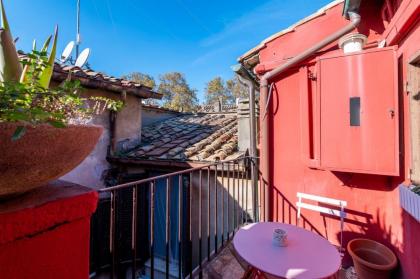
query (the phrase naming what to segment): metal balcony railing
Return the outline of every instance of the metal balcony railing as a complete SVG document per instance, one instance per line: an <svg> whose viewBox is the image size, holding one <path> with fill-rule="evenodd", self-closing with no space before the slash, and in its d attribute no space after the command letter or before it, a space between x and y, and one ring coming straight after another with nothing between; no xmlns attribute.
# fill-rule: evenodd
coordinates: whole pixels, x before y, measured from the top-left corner
<svg viewBox="0 0 420 279"><path fill-rule="evenodd" d="M237 230L245 223L259 221L265 193L259 193L259 185L260 181L256 158L245 157L238 159L213 163L202 166L101 189L100 194L110 194L110 207L109 244L109 266L107 278L190 278L202 275L203 265L219 252L232 238ZM122 222L118 222L119 210L127 212L127 208L132 209L129 214L130 227L120 228ZM121 248L121 233L122 229L131 231L130 235L123 238L125 242L129 237L130 247ZM119 195L125 198L119 203Z"/></svg>

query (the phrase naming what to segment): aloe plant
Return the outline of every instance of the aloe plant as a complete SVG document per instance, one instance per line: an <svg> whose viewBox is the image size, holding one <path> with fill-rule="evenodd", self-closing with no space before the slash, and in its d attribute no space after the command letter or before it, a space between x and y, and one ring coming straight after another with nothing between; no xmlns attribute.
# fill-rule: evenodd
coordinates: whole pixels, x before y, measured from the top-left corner
<svg viewBox="0 0 420 279"><path fill-rule="evenodd" d="M0 82L19 81L21 76L22 71L22 67L20 63L13 39L8 21L6 15L3 2L4 1L0 0L1 12L1 22L2 26L0 30Z"/></svg>
<svg viewBox="0 0 420 279"><path fill-rule="evenodd" d="M47 89L49 88L50 81L53 73L53 71L55 59L57 47L58 32L58 28L57 25L55 29L53 43L50 55L46 66L40 74L39 79L39 83L42 88ZM41 50L42 52L47 50L51 37L49 37L44 45L43 49Z"/></svg>
<svg viewBox="0 0 420 279"><path fill-rule="evenodd" d="M2 26L0 30L0 82L5 82L18 81L22 83L28 83L29 63L23 68L23 70L17 53L4 7L3 0L0 0L1 10L1 22ZM41 88L48 89L52 77L57 45L58 33L58 27L56 27L54 34L53 44L50 55L46 64L37 77L31 77L39 80L38 81ZM41 53L47 53L52 37L50 35L45 42L41 50ZM34 41L33 48L33 52L36 51L36 44Z"/></svg>
<svg viewBox="0 0 420 279"><path fill-rule="evenodd" d="M0 0L1 25L0 32L0 122L21 122L11 139L18 140L25 132L27 125L34 125L46 123L58 128L63 127L70 123L84 123L89 120L92 115L99 113L103 110L119 110L123 105L122 101L116 101L103 97L97 97L83 98L80 94L81 90L80 81L71 79L71 73L66 81L54 88L49 88L54 68L55 58L57 50L58 28L57 26L53 36L49 36L39 51L36 47L36 42L33 43L32 52L27 53L27 57L20 62L12 37L2 0ZM51 40L52 44L50 54L47 53L50 47Z"/></svg>

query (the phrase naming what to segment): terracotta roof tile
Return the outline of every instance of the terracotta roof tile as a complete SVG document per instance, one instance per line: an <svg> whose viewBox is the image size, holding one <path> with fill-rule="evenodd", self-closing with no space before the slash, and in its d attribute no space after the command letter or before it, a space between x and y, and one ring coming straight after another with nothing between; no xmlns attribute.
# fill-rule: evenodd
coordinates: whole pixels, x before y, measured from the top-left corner
<svg viewBox="0 0 420 279"><path fill-rule="evenodd" d="M236 113L219 114L188 114L174 117L158 123L143 127L142 132L142 144L129 152L125 156L131 159L148 160L166 160L189 161L210 161L223 160L230 157L239 157L242 153L237 151L238 140L237 135L237 117Z"/></svg>
<svg viewBox="0 0 420 279"><path fill-rule="evenodd" d="M99 89L119 93L127 92L127 94L131 94L141 98L149 98L160 99L162 98L162 94L153 91L152 88L136 83L132 81L110 76L90 69L83 69L73 65L70 65L55 63L53 75L52 79L58 82L62 82L68 78L69 73L72 73L72 79L79 79L83 87ZM18 53L20 59L24 59L28 56L24 53L20 51Z"/></svg>

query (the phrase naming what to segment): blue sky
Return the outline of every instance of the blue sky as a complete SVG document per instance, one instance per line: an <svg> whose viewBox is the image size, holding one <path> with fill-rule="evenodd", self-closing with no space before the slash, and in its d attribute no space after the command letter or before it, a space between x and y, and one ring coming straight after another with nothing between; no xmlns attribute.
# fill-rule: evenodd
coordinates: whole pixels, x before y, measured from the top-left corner
<svg viewBox="0 0 420 279"><path fill-rule="evenodd" d="M232 77L230 66L236 63L236 58L259 43L263 39L283 29L327 4L331 0L268 0L264 1L240 0L162 0L158 1L134 0L82 0L81 20L82 47L90 47L92 51L89 63L94 70L101 71L111 75L118 76L135 71L151 74L157 79L160 74L171 71L183 72L191 86L198 90L198 97L202 101L205 83L217 75L227 79ZM19 37L18 48L27 51L31 48L32 40L36 38L40 45L52 31L57 23L60 29L59 40L59 53L68 42L75 39L76 0L4 0L13 35Z"/></svg>

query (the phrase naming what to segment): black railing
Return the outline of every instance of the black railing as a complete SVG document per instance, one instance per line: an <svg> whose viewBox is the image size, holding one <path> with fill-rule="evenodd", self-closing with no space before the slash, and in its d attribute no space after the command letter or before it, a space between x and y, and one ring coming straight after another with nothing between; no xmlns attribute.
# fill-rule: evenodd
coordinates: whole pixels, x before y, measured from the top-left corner
<svg viewBox="0 0 420 279"><path fill-rule="evenodd" d="M100 193L110 194L109 256L110 265L106 275L111 278L191 278L197 276L201 278L204 264L210 260L231 240L237 230L246 223L259 221L261 201L264 197L263 193L259 193L257 163L255 158L246 157L238 159L217 162L198 167L144 179L107 188L101 189ZM126 209L131 204L131 235L124 238L131 238L131 251L119 251L124 249L119 244L119 224L117 216L120 210ZM148 210L147 221L139 218L145 214L139 214L139 201L144 201L140 208ZM119 195L124 196L124 201L118 202ZM148 228L139 228L139 223ZM138 239L142 239L144 243L138 243Z"/></svg>

